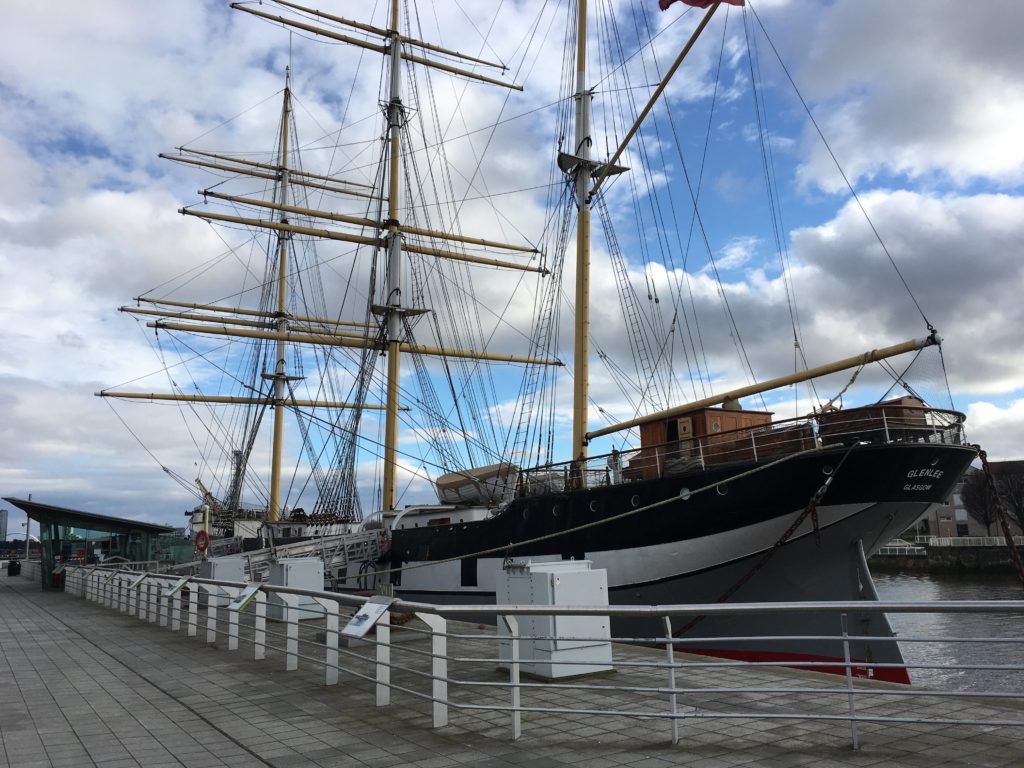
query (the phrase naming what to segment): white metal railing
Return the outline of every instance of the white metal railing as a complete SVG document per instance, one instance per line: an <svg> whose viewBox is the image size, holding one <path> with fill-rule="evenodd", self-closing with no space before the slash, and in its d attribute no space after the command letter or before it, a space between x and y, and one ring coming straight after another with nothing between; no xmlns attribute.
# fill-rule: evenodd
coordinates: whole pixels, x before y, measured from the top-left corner
<svg viewBox="0 0 1024 768"><path fill-rule="evenodd" d="M916 541L932 547L1006 547L1006 537L1000 536L968 537L953 537L919 536ZM1018 546L1024 546L1024 536L1012 536L1014 544Z"/></svg>
<svg viewBox="0 0 1024 768"><path fill-rule="evenodd" d="M367 598L346 594L77 565L66 570L65 590L107 607L209 642L224 643L229 652L245 648L255 660L271 658L290 671L308 663L320 668L326 685L334 685L345 674L351 697L362 691L378 706L389 706L394 695L428 704L434 728L446 726L452 713L504 712L513 739L522 734L524 714L642 718L667 723L674 744L688 719L779 719L846 723L856 750L859 723L927 723L966 727L1024 726L1024 637L900 637L901 644L945 642L998 645L1003 662L953 666L934 661L903 665L876 663L851 658L851 644L868 639L849 632L847 613L870 611L894 613L1009 613L1024 619L1024 601L972 601L905 603L796 603L581 607L535 606L440 606L394 600L365 639L346 641L342 625L368 610ZM801 639L837 641L845 651L839 661L742 662L679 653L720 638L675 638L672 631L698 616L800 612L833 613L838 617L835 635ZM520 633L521 617L552 616L611 616L655 619L664 630L658 637L613 638L615 676L550 682L521 678L525 645L568 639ZM1008 689L961 692L879 684L856 675L897 669L996 671ZM810 676L788 672L781 667L842 671L840 676ZM487 615L504 627L505 640L500 643L494 629L475 623ZM750 709L750 694L771 696L771 707ZM970 707L950 707L949 699L969 697ZM399 638L392 620L411 617L420 620L401 625Z"/></svg>
<svg viewBox="0 0 1024 768"><path fill-rule="evenodd" d="M927 548L908 545L887 545L879 548L874 555L889 556L922 557L927 557Z"/></svg>

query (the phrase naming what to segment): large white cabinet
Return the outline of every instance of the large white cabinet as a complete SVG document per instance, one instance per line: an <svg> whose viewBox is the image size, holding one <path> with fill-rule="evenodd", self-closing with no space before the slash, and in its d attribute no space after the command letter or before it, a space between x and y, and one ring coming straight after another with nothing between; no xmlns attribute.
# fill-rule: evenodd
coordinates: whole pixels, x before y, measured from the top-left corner
<svg viewBox="0 0 1024 768"><path fill-rule="evenodd" d="M519 624L521 672L547 680L613 670L608 616L520 615L515 617ZM538 562L511 563L497 577L496 603L506 605L561 606L608 606L607 574L604 569L592 570L590 561L570 561ZM499 621L499 657L506 668L511 657L511 641L507 628Z"/></svg>

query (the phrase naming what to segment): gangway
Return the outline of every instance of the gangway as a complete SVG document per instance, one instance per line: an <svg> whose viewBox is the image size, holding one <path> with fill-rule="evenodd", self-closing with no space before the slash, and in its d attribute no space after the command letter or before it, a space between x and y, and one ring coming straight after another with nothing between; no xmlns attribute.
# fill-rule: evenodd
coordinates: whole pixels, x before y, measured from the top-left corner
<svg viewBox="0 0 1024 768"><path fill-rule="evenodd" d="M368 531L324 536L286 544L276 545L230 555L244 559L246 577L249 582L261 582L266 581L271 561L292 558L306 558L315 557L323 560L325 575L342 568L346 569L351 565L377 561L382 553L380 531ZM165 572L185 575L195 575L201 560L168 567ZM210 545L212 550L217 540Z"/></svg>

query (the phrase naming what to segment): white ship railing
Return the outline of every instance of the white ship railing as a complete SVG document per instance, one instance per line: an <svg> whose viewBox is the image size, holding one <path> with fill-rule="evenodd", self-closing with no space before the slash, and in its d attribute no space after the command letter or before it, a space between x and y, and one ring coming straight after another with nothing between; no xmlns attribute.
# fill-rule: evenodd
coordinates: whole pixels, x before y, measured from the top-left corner
<svg viewBox="0 0 1024 768"><path fill-rule="evenodd" d="M967 537L942 537L930 536L924 537L918 536L915 541L933 547L1006 547L1006 538L1002 536ZM1018 546L1024 546L1024 536L1012 536L1014 544Z"/></svg>
<svg viewBox="0 0 1024 768"><path fill-rule="evenodd" d="M777 459L812 449L855 444L924 443L965 445L963 430L964 415L955 411L900 405L881 405L829 412L810 418L789 419L619 452L588 457L584 460L556 463L519 471L517 493L521 496L531 496L647 480L735 464Z"/></svg>
<svg viewBox="0 0 1024 768"><path fill-rule="evenodd" d="M425 704L435 728L445 727L454 716L463 728L491 727L495 720L480 718L485 711L506 718L509 736L517 739L534 718L623 718L665 723L666 738L678 743L690 719L788 720L845 725L856 750L859 725L922 723L982 729L1024 725L1024 666L1020 650L1024 641L1024 601L878 602L577 607L537 606L437 606L395 600L365 639L346 642L340 630L355 615L366 611L365 598L344 594L93 567L69 567L66 574L65 590L142 620L269 663L282 664L289 672L312 664L328 686L345 679L348 706L387 706L400 697L405 705ZM785 663L732 661L682 653L688 645L722 638L674 638L672 633L697 616L803 612L836 614L835 635L785 639L836 640L845 650L845 662L790 659ZM851 659L850 648L857 641L892 642L896 639L862 638L848 630L847 614L865 612L1012 615L1020 628L1012 637L954 636L901 636L902 646L937 642L998 647L1000 663L950 664L935 660L890 665ZM522 676L525 644L567 639L527 635L518 631L523 616L560 616L617 616L656 619L665 631L654 637L612 638L614 674L551 682ZM1000 690L936 690L878 682L856 676L889 670L997 673ZM477 623L482 615L503 623L510 640L500 647L494 629ZM811 675L805 670L840 669L842 675ZM281 621L272 621L267 610L274 605ZM398 630L392 621L413 618ZM801 671L782 669L797 664Z"/></svg>

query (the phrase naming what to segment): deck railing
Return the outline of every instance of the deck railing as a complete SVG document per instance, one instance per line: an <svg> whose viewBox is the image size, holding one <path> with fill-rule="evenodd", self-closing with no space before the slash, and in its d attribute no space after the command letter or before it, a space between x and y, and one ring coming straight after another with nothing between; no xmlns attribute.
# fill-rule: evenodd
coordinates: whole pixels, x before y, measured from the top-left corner
<svg viewBox="0 0 1024 768"><path fill-rule="evenodd" d="M664 723L665 738L678 743L692 719L792 720L845 726L854 749L858 748L858 728L867 724L923 723L982 729L1024 725L1024 620L1024 601L889 603L801 603L583 607L531 606L438 606L394 600L365 637L346 641L343 626L368 614L373 601L354 595L91 567L67 569L66 590L117 611L219 647L292 670L312 665L329 687L344 679L349 706L387 706L400 699L405 706L425 706L436 729L457 718L462 728L490 728L504 720L510 738L518 738L534 718L624 718L629 722ZM845 649L845 662L790 659L784 664L804 671L782 669L782 662L741 662L685 654L686 648L714 638L675 638L672 633L696 616L824 611L836 615L835 633L827 637ZM559 643L607 642L607 638L576 637L566 631L532 635L520 630L531 617L560 617L551 627L572 627L571 617L598 615L654 618L665 630L657 636L612 638L611 664L616 674L548 681L522 675L532 649ZM864 612L1013 615L1018 630L1010 636L904 636L898 639L905 648L920 644L929 650L904 666L851 659L850 647L862 639L847 624L847 613ZM896 668L914 672L949 670L958 674L995 674L998 685L968 690L931 690L861 678ZM999 662L953 663L935 658L935 642L993 647ZM486 614L503 627L504 640L478 620ZM806 670L838 667L842 676L808 674ZM398 620L413 619L399 627L392 626ZM963 633L958 621L947 623Z"/></svg>
<svg viewBox="0 0 1024 768"><path fill-rule="evenodd" d="M954 411L899 405L881 405L829 412L810 418L796 418L634 449L589 457L584 460L549 464L519 471L517 493L522 497L652 479L738 463L777 459L816 448L854 444L923 443L964 444L963 428L964 414Z"/></svg>

